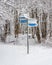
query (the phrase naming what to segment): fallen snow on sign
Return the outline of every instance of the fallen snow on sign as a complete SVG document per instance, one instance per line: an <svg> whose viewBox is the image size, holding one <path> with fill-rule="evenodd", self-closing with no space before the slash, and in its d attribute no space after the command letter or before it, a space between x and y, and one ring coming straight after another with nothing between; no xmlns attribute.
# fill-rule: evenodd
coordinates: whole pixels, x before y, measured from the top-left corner
<svg viewBox="0 0 52 65"><path fill-rule="evenodd" d="M30 53L28 54L25 52L27 51L26 48L27 50L26 46L21 46L17 45L19 46L15 45L17 46L11 45L5 45L1 44L3 45L0 44L0 65L52 65L52 48L47 48L39 45L31 46L30 47Z"/></svg>

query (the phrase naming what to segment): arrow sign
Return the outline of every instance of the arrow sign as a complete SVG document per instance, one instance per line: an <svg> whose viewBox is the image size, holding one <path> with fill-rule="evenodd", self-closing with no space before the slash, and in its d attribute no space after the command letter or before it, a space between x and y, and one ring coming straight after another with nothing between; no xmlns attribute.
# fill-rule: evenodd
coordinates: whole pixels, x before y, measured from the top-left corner
<svg viewBox="0 0 52 65"><path fill-rule="evenodd" d="M31 23L27 25L30 27L37 27L39 25L34 23L33 25L33 23L31 24Z"/></svg>
<svg viewBox="0 0 52 65"><path fill-rule="evenodd" d="M19 23L26 23L28 21L24 19L19 21L21 22Z"/></svg>
<svg viewBox="0 0 52 65"><path fill-rule="evenodd" d="M25 23L29 21L24 17L20 17L19 19L20 23Z"/></svg>
<svg viewBox="0 0 52 65"><path fill-rule="evenodd" d="M37 21L36 19L32 19L32 18L28 20L28 26L31 27L37 27L38 26Z"/></svg>

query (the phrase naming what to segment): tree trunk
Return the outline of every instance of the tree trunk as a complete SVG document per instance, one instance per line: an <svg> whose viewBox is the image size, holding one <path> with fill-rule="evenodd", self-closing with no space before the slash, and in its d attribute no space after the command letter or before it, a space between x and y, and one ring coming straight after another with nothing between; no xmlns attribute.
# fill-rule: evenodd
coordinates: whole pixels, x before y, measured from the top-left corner
<svg viewBox="0 0 52 65"><path fill-rule="evenodd" d="M39 43L41 43L40 32L39 31L39 27L37 27L36 31L36 35Z"/></svg>
<svg viewBox="0 0 52 65"><path fill-rule="evenodd" d="M46 21L47 17L47 13L44 13L43 11L42 21L43 19L42 26L42 31L41 29L42 33L42 38L45 38L46 40L47 32L47 19Z"/></svg>
<svg viewBox="0 0 52 65"><path fill-rule="evenodd" d="M4 29L4 42L6 40L7 34L7 24L5 24Z"/></svg>
<svg viewBox="0 0 52 65"><path fill-rule="evenodd" d="M41 29L42 34L42 38L45 38L46 40L47 32L47 22L42 22L42 31Z"/></svg>
<svg viewBox="0 0 52 65"><path fill-rule="evenodd" d="M18 17L18 13L19 12L15 11L15 38L18 37L19 32L19 28Z"/></svg>
<svg viewBox="0 0 52 65"><path fill-rule="evenodd" d="M19 24L15 24L15 37L18 37L19 31Z"/></svg>
<svg viewBox="0 0 52 65"><path fill-rule="evenodd" d="M32 38L34 38L34 27L32 27Z"/></svg>

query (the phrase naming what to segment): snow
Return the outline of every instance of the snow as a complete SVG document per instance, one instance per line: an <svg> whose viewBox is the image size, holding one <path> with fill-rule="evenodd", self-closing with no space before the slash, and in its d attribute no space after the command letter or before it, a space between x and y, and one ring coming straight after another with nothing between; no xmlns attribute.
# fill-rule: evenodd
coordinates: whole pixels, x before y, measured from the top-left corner
<svg viewBox="0 0 52 65"><path fill-rule="evenodd" d="M7 19L12 22L10 22L11 31L11 35L8 35L6 39L6 43L2 42L0 42L0 65L52 65L52 47L48 47L51 46L52 46L52 38L50 39L48 39L44 41L44 38L43 40L43 44L41 43L42 44L37 44L37 40L36 39L32 39L32 36L29 40L29 45L30 43L29 51L30 51L28 55L27 52L27 34L25 35L20 35L18 36L20 37L16 38L13 36L14 32L14 21L15 15L13 14L17 13L14 11L18 10L17 11L19 10L18 14L25 14L22 16L24 16L29 19L29 12L31 15L31 11L33 8L34 13L36 8L37 8L38 12L37 11L38 15L38 17L41 12L40 10L42 10L42 14L44 10L45 13L49 13L50 7L52 6L48 5L50 4L50 0L48 4L48 1L46 0L44 4L44 1L41 1L43 2L36 0L38 1L34 0L33 1L31 0L32 1L28 0L23 1L25 0L19 0L21 1L17 0L14 1L14 0L13 1L11 0L6 1L8 0L4 0L0 1L0 17L1 15L0 20L1 21L0 24L2 26L0 26L3 30L3 28L2 28L5 23L6 18ZM47 20L48 22L49 18L49 16ZM49 26L48 27L49 29ZM44 43L45 42L47 43Z"/></svg>
<svg viewBox="0 0 52 65"><path fill-rule="evenodd" d="M27 43L27 34L19 34L17 38L16 39L14 35L8 35L6 39L6 43L10 43L11 46L11 44L14 45L12 44L19 45L25 45L26 47ZM38 43L36 39L37 38L32 39L32 34L28 34L29 39L28 40L30 45L36 45L34 44ZM24 42L25 42L25 43L24 44ZM32 44L32 42L33 42L33 43Z"/></svg>
<svg viewBox="0 0 52 65"><path fill-rule="evenodd" d="M52 65L52 48L50 48L39 45L30 46L30 52L31 53L27 54L27 47L23 45L9 45L5 44L7 45L3 44L0 43L0 65Z"/></svg>

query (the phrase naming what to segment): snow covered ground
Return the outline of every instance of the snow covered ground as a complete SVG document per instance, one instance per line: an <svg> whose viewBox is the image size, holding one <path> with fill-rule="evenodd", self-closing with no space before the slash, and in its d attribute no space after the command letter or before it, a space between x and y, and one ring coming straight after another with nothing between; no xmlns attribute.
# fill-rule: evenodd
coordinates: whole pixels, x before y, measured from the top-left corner
<svg viewBox="0 0 52 65"><path fill-rule="evenodd" d="M19 34L17 38L14 37L16 36L10 36L12 35L7 36L6 41L6 43L10 44L14 45L12 44L19 45L27 45L27 34L22 35L24 34ZM29 39L28 40L30 45L36 45L34 44L38 43L35 37L34 39L33 39L31 34L28 34Z"/></svg>
<svg viewBox="0 0 52 65"><path fill-rule="evenodd" d="M31 53L27 54L27 47L23 45L11 45L5 44L7 45L4 44L0 44L0 65L52 65L52 48L48 47L46 47L39 45L30 46L30 52Z"/></svg>
<svg viewBox="0 0 52 65"><path fill-rule="evenodd" d="M14 39L12 36L11 39L9 38L7 39L8 42L4 43L4 42L0 42L0 65L52 65L52 47L50 47L47 43L41 43L41 44L37 44L36 39L33 39L30 37L30 39L29 39L29 44L30 46L29 46L29 54L27 54L27 35L19 35L19 37L17 39L15 39L15 42L13 41ZM49 40L45 41L48 42ZM11 42L11 39L12 39L12 42ZM30 35L31 36L31 35ZM10 42L10 43L9 43Z"/></svg>
<svg viewBox="0 0 52 65"><path fill-rule="evenodd" d="M24 34L19 34L17 38L13 38L16 36L9 35L11 36L7 36L7 38L5 44L14 45L25 45L26 47L27 43L27 34L22 35ZM29 45L35 45L40 44L44 46L52 47L52 37L50 38L45 39L47 40L44 39L43 38L41 43L38 43L38 41L36 37L37 36L33 36L36 38L33 39L31 34L28 34L29 40L28 38ZM2 42L2 44L3 44L3 43Z"/></svg>

